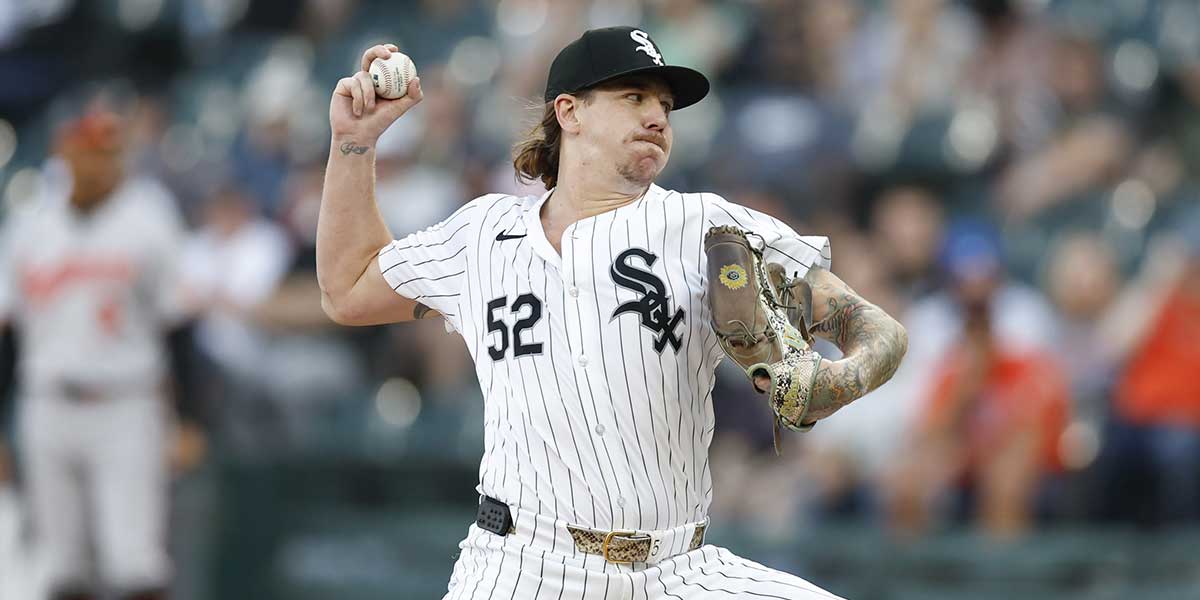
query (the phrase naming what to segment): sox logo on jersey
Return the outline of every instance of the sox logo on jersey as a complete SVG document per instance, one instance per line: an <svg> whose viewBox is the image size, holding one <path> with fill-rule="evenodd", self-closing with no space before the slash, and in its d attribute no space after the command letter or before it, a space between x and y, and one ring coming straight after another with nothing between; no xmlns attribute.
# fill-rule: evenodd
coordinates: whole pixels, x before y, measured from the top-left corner
<svg viewBox="0 0 1200 600"><path fill-rule="evenodd" d="M619 286L641 294L641 298L626 302L617 307L612 316L614 319L625 313L637 313L640 317L640 324L658 335L653 344L654 349L661 354L668 343L677 353L681 346L681 341L675 331L685 315L684 309L678 308L670 315L670 300L663 280L649 270L640 269L627 262L630 257L640 258L649 269L659 258L649 251L638 248L630 248L617 256L610 270L613 281Z"/></svg>
<svg viewBox="0 0 1200 600"><path fill-rule="evenodd" d="M467 204L439 225L395 241L379 251L379 269L396 292L437 309L463 338L474 360L484 400L485 445L477 491L511 506L515 524L512 534L501 536L472 525L454 569L448 598L525 597L573 598L630 597L624 588L655 585L682 599L700 593L701 572L723 574L721 583L705 582L705 587L784 598L796 596L796 589L825 594L797 577L772 571L710 545L687 551L693 533L706 519L712 491L707 455L714 428L711 398L716 366L724 357L709 326L702 236L713 225L734 224L762 235L767 258L803 275L812 264L829 265L827 240L800 236L780 221L708 194L680 194L653 185L640 200L567 226L556 251L542 228L540 213L551 192L538 197L486 196ZM653 564L618 565L577 549L565 525L603 530L651 531Z"/></svg>

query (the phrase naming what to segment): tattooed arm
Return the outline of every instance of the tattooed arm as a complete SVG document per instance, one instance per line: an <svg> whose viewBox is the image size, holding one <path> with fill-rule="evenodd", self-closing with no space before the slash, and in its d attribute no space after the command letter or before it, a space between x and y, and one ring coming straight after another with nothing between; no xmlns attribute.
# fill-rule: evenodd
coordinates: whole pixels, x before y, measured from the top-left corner
<svg viewBox="0 0 1200 600"><path fill-rule="evenodd" d="M827 270L815 266L805 277L813 291L813 333L835 344L843 353L843 358L836 361L822 359L814 384L806 422L822 419L888 381L895 373L907 349L907 332L901 324L878 307L864 299L836 276Z"/></svg>
<svg viewBox="0 0 1200 600"><path fill-rule="evenodd" d="M404 98L393 100L377 99L367 69L375 58L387 58L397 47L379 45L366 50L361 61L361 70L339 81L331 97L329 114L332 136L318 221L316 245L317 274L322 296L322 307L335 322L348 325L366 325L414 319L414 303L395 294L374 265L381 248L393 240L375 202L375 143L384 130L422 99L419 83L414 79L413 88Z"/></svg>

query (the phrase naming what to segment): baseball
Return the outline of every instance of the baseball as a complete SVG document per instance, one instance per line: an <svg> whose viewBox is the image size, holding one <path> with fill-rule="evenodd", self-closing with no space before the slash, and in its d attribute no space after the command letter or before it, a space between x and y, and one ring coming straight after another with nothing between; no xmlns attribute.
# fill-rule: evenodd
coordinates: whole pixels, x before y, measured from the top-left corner
<svg viewBox="0 0 1200 600"><path fill-rule="evenodd" d="M409 82L416 76L416 68L411 58L401 52L392 52L389 58L377 58L370 64L369 73L372 78L377 95L386 99L397 99L405 96Z"/></svg>

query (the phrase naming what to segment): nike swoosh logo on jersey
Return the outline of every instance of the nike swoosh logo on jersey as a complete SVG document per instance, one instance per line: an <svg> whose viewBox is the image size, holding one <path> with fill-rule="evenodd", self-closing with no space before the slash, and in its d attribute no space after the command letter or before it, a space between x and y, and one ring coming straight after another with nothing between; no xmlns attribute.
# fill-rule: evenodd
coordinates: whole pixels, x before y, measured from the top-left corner
<svg viewBox="0 0 1200 600"><path fill-rule="evenodd" d="M495 237L496 241L502 241L514 239L524 238L527 234L512 235L506 232L501 232Z"/></svg>

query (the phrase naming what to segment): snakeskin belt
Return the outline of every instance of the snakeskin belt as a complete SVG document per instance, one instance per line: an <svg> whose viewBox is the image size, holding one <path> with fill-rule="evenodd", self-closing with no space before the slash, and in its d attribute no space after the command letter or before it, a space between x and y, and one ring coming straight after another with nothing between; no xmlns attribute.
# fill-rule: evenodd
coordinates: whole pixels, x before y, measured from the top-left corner
<svg viewBox="0 0 1200 600"><path fill-rule="evenodd" d="M659 550L656 546L658 541L652 534L634 531L600 531L567 525L567 528L575 543L577 549L585 553L600 555L608 562L624 564L638 562L646 562ZM696 524L687 551L693 550L701 546L703 542L706 523Z"/></svg>

